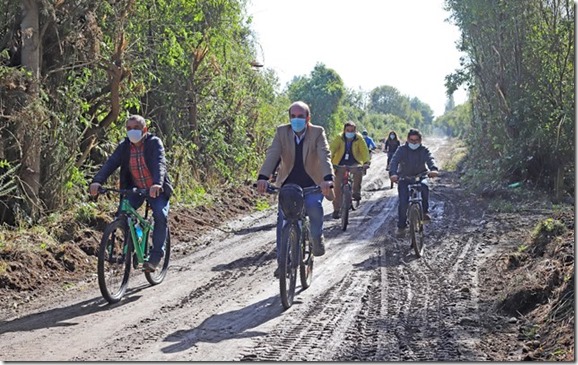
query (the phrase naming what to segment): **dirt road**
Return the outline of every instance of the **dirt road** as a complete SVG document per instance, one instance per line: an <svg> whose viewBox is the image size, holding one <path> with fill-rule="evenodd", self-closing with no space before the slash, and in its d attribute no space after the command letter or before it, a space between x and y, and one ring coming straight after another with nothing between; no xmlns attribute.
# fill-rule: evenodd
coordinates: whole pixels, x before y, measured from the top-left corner
<svg viewBox="0 0 578 365"><path fill-rule="evenodd" d="M331 202L325 202L326 256L316 258L313 285L303 292L299 287L294 306L284 312L278 297L278 284L272 275L275 268L275 209L262 211L225 224L199 239L208 244L186 257L173 261L168 276L161 285L150 287L141 273L131 277L128 295L117 305L108 305L101 297L95 281L91 281L85 288L60 299L58 303L47 301L41 310L15 318L3 318L0 324L0 359L6 361L95 361L118 360L165 361L219 361L242 360L397 361L401 360L472 361L493 359L479 347L488 320L484 307L480 269L485 259L496 253L498 237L484 234L497 229L469 203L455 198L462 194L445 174L431 183L431 223L427 225L426 251L424 258L416 259L407 240L394 237L398 191L390 189L385 169L386 154L376 153L363 184L361 207L352 213L346 233L341 231L338 220L331 219ZM431 140L427 143L440 164L452 153L447 140Z"/></svg>

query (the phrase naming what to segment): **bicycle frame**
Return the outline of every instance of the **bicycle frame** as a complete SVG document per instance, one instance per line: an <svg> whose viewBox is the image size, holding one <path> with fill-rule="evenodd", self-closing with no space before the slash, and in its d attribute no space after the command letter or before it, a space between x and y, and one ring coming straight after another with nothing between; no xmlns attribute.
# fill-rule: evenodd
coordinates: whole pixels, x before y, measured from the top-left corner
<svg viewBox="0 0 578 365"><path fill-rule="evenodd" d="M343 177L341 185L341 192L343 193L345 186L349 186L351 192L353 188L353 177L352 173L363 173L364 169L363 165L334 165L334 170L343 169ZM352 199L349 203L351 209L353 208Z"/></svg>
<svg viewBox="0 0 578 365"><path fill-rule="evenodd" d="M422 186L422 181L428 176L423 174L418 174L418 175L399 179L402 181L408 182L409 202L406 215L410 231L410 242L415 251L417 257L421 257L423 253L423 242L424 238L423 221L424 214L423 210L421 190Z"/></svg>
<svg viewBox="0 0 578 365"><path fill-rule="evenodd" d="M404 181L409 182L408 187L409 196L409 200L408 209L413 204L419 204L420 208L422 208L422 194L421 196L422 181L427 178L427 174L420 174L413 176L400 178L400 181ZM424 210L419 210L422 211Z"/></svg>
<svg viewBox="0 0 578 365"><path fill-rule="evenodd" d="M281 240L279 258L279 279L281 302L284 308L287 309L292 306L295 293L295 288L297 275L300 276L302 288L306 289L311 285L314 257L312 253L311 244L309 237L310 233L307 211L304 203L299 213L289 219L284 217L280 240ZM303 200L309 193L320 192L320 187L315 186L302 189ZM282 189L269 185L267 189L268 193L277 193ZM288 241L292 232L296 234L297 241ZM299 269L299 273L297 274L297 269Z"/></svg>
<svg viewBox="0 0 578 365"><path fill-rule="evenodd" d="M125 217L128 225L132 242L133 242L137 260L139 264L144 263L147 252L147 243L149 235L154 229L154 227L148 219L148 212L149 208L148 201L145 200L145 216L140 215L132 206L127 196L129 194L137 194L146 195L146 189L122 189L120 190L107 188L101 191L105 193L108 191L117 192L121 194L121 200L116 215L118 217ZM143 232L140 241L138 238L135 227L137 223L141 226ZM129 252L125 252L126 255Z"/></svg>

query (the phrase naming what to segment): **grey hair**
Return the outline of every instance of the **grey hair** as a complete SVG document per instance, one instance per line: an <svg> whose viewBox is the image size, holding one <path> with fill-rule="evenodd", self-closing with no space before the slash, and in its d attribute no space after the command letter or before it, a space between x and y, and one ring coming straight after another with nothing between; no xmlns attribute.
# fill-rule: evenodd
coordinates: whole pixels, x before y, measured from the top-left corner
<svg viewBox="0 0 578 365"><path fill-rule="evenodd" d="M128 123L128 121L133 120L138 122L142 128L146 127L146 122L145 118L140 115L138 115L134 114L136 115L131 115L127 118L126 122Z"/></svg>
<svg viewBox="0 0 578 365"><path fill-rule="evenodd" d="M306 116L310 116L310 109L308 105L305 102L301 101L296 101L291 104L288 110L289 114L293 106L298 106L305 110L307 114Z"/></svg>

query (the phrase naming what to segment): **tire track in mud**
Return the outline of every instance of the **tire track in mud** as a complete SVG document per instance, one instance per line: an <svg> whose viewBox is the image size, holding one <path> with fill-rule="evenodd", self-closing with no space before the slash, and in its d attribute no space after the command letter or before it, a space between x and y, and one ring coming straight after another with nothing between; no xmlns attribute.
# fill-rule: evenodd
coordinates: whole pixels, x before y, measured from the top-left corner
<svg viewBox="0 0 578 365"><path fill-rule="evenodd" d="M285 312L282 325L255 345L245 351L240 360L245 361L308 361L319 360L330 361L335 359L335 354L339 352L343 345L368 328L374 328L358 318L372 321L378 319L379 315L373 312L375 307L379 310L379 305L367 304L381 301L376 295L375 287L380 286L379 271L375 271L379 264L379 256L373 255L366 260L352 265L353 269L347 272L343 278L322 293L316 296L303 312L295 306ZM357 249L346 244L355 236L354 241L368 241L371 247L383 241L386 223L391 216L396 199L391 197L385 198L386 191L373 196L370 204L368 200L352 217L352 223L346 232L342 232L338 226L339 234L325 234L332 237L333 245L343 245L344 251Z"/></svg>
<svg viewBox="0 0 578 365"><path fill-rule="evenodd" d="M258 292L251 292L252 280L262 281L264 267L273 268L275 259L274 242L264 242L261 229L275 229L271 218L264 215L257 228L245 228L231 235L215 235L217 249L231 247L229 263L213 263L209 271L214 271L204 282L196 282L190 289L152 311L151 315L116 329L113 336L73 360L133 360L154 359L161 355L167 360L202 360L199 355L224 343L234 347L236 339L251 338L221 360L260 361L446 361L486 359L475 351L478 332L475 326L478 320L477 258L484 243L478 240L480 217L471 217L455 209L454 198L441 183L432 187L431 198L434 221L426 226L426 249L424 258L416 259L407 239L393 238L397 216L397 191L389 189L389 181L382 173L374 171L364 183L362 204L351 216L351 221L346 232L341 231L338 220L326 220L326 234L331 254L317 261L312 289L296 293L296 304L287 311L282 311L276 289L273 296L263 294L263 283L256 285ZM249 251L237 248L258 237L263 243ZM346 264L337 260L340 255L349 255L356 261ZM195 261L212 260L207 253L197 256ZM267 285L277 288L278 284L268 275ZM339 269L331 268L332 263L339 263ZM211 344L203 347L201 342Z"/></svg>
<svg viewBox="0 0 578 365"><path fill-rule="evenodd" d="M410 246L406 242L400 243L395 239L387 240L379 249L377 262L380 270L379 281L365 295L366 300L356 319L357 326L350 328L351 337L343 345L339 355L333 360L344 361L387 361L420 360L449 361L459 359L485 359L485 355L474 352L477 335L477 330L466 331L461 328L476 323L478 281L477 276L479 243L470 235L447 234L464 229L471 232L479 232L479 227L472 226L467 219L460 218L449 198L444 196L444 221L451 221L447 227L429 226L428 231L443 229L447 232L437 236L433 234L426 236L428 248L423 259L406 261L402 254ZM441 197L433 193L432 203Z"/></svg>
<svg viewBox="0 0 578 365"><path fill-rule="evenodd" d="M381 187L389 184L389 180L374 176L366 182L375 188L364 194L370 195L372 204L361 212L365 217L353 217L351 226L354 230L348 228L347 235L357 241L365 239L358 226L363 224L366 230L375 228L370 236L374 254L325 293L315 298L312 308L322 306L321 313L328 314L325 308L338 297L347 297L339 311L330 312L332 320L321 327L333 334L327 336L321 330L316 308L301 314L308 324L303 326L302 322L296 321L287 337L283 331L285 324L246 352L240 360L249 361L269 360L380 361L423 360L459 360L462 348L455 330L456 314L451 305L455 299L452 284L465 269L459 268L474 253L476 246L472 244L463 246L445 243L446 233L437 238L433 235L425 258L416 260L407 241L392 237L397 214L397 195ZM458 222L458 215L447 196L436 204L439 195L432 194L432 205L443 212L445 222ZM335 236L336 243L346 239L340 234ZM359 294L354 298L348 297L352 292ZM453 270L451 277L447 278L448 270ZM443 228L432 226L429 230Z"/></svg>
<svg viewBox="0 0 578 365"><path fill-rule="evenodd" d="M235 337L227 326L222 326L215 330L205 328L215 326L217 321L211 321L211 315L207 320L208 313L218 312L221 307L225 307L233 302L241 304L243 296L251 296L251 287L252 279L262 274L262 269L275 259L274 242L266 242L270 250L264 253L259 247L255 251L243 252L246 256L231 255L238 258L228 263L220 263L208 269L214 273L206 282L191 286L189 293L176 300L172 300L156 309L150 309L150 314L138 322L116 330L113 335L99 346L93 347L82 355L72 359L76 361L83 361L96 359L103 360L137 360L142 359L148 345L158 344L159 339L165 338L167 342L177 342L173 345L164 346L168 352L184 351L193 347L197 341L216 342L221 338ZM254 234L234 236L231 239L232 243L242 247L245 241L255 240ZM178 328L190 323L190 330L182 331L175 333L173 328ZM209 257L201 252L195 261L203 261ZM179 271L190 271L190 268L173 265ZM239 295L233 295L233 291L240 291ZM103 358L103 353L110 354ZM205 273L200 277L208 277Z"/></svg>

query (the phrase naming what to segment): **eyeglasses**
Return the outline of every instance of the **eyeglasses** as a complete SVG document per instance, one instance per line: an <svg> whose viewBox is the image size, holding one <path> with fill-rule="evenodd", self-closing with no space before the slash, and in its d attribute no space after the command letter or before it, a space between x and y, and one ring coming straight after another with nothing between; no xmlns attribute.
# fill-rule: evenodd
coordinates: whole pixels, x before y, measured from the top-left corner
<svg viewBox="0 0 578 365"><path fill-rule="evenodd" d="M297 115L291 114L290 113L290 118L299 118L306 119L306 115L302 114Z"/></svg>
<svg viewBox="0 0 578 365"><path fill-rule="evenodd" d="M418 139L409 139L408 137L408 142L413 143L419 143L420 141L419 137Z"/></svg>

